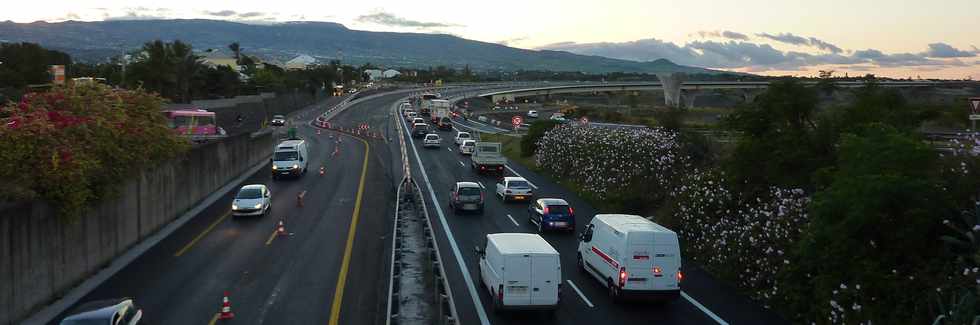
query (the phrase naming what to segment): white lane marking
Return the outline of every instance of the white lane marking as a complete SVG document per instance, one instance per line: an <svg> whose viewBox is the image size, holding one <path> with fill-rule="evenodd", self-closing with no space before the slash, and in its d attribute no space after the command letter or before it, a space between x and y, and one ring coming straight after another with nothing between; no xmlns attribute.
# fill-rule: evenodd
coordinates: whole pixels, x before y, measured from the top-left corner
<svg viewBox="0 0 980 325"><path fill-rule="evenodd" d="M447 150L451 152L453 151L451 147L447 147Z"/></svg>
<svg viewBox="0 0 980 325"><path fill-rule="evenodd" d="M505 165L505 168L511 172L519 177L523 178L525 178L507 165ZM531 185L534 189L538 189L538 186L529 181L528 180L529 185ZM526 178L525 179L526 181Z"/></svg>
<svg viewBox="0 0 980 325"><path fill-rule="evenodd" d="M520 227L519 223L517 223L515 219L509 214L507 214L507 216L510 220L516 227Z"/></svg>
<svg viewBox="0 0 980 325"><path fill-rule="evenodd" d="M719 324L724 325L728 325L729 323L723 320L718 316L709 310L704 306L685 293L685 292L681 291L681 296L688 301L694 305L708 316L714 320Z"/></svg>
<svg viewBox="0 0 980 325"><path fill-rule="evenodd" d="M458 163L462 166L460 167L464 167L465 169L465 165L462 161L458 161Z"/></svg>
<svg viewBox="0 0 980 325"><path fill-rule="evenodd" d="M594 308L594 306L591 302L580 290L570 279L566 279L567 282L580 297L590 308Z"/></svg>
<svg viewBox="0 0 980 325"><path fill-rule="evenodd" d="M478 182L479 186L483 189L487 189L486 188L482 182Z"/></svg>
<svg viewBox="0 0 980 325"><path fill-rule="evenodd" d="M414 154L427 189L429 193L435 209L439 217L440 221L456 260L458 266L465 282L480 321L481 325L490 325L489 321L478 293L475 287L469 271L463 259L458 246L449 226L446 218L441 206L438 202L436 195L431 184L417 150L414 144L407 142ZM406 122L402 121L404 128L406 134L410 136Z"/></svg>

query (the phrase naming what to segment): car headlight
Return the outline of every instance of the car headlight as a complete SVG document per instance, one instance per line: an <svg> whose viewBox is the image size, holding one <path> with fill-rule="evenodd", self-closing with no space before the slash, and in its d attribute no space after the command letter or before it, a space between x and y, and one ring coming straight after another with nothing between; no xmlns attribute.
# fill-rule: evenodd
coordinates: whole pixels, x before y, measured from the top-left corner
<svg viewBox="0 0 980 325"><path fill-rule="evenodd" d="M294 164L292 167L293 169L297 169L298 168L298 164Z"/></svg>
<svg viewBox="0 0 980 325"><path fill-rule="evenodd" d="M232 210L238 210L239 208L237 204L232 204Z"/></svg>
<svg viewBox="0 0 980 325"><path fill-rule="evenodd" d="M275 166L274 164L272 167L273 170L276 170L277 168L276 164Z"/></svg>
<svg viewBox="0 0 980 325"><path fill-rule="evenodd" d="M254 207L254 209L259 209L263 206L262 205L260 202L258 205L257 203Z"/></svg>

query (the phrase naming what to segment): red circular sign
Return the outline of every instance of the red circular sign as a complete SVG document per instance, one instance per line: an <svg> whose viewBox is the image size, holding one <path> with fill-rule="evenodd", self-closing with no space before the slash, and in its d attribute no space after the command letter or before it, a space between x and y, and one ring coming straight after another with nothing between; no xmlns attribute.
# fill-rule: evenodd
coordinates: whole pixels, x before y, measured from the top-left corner
<svg viewBox="0 0 980 325"><path fill-rule="evenodd" d="M580 122L583 124L587 124L589 123L589 119L586 117L584 116L580 118Z"/></svg>
<svg viewBox="0 0 980 325"><path fill-rule="evenodd" d="M513 116L512 119L512 124L515 125L521 125L523 121L523 118L520 116Z"/></svg>

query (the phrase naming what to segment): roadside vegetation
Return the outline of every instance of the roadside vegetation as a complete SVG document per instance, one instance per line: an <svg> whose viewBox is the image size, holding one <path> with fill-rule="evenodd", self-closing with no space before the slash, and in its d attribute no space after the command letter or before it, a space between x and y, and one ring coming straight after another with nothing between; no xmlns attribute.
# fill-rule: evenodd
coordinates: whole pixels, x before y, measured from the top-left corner
<svg viewBox="0 0 980 325"><path fill-rule="evenodd" d="M0 167L0 201L42 199L55 207L63 218L73 220L80 217L98 201L117 195L121 182L144 169L174 157L188 148L187 141L174 134L160 113L164 99L146 91L115 90L103 85L85 85L76 87L56 87L46 92L25 94L17 103L10 102L0 107Z"/></svg>
<svg viewBox="0 0 980 325"><path fill-rule="evenodd" d="M909 104L896 92L876 86L870 77L866 86L855 91L853 104L818 108L819 90L791 79L775 83L752 103L741 106L719 126L737 136L721 153L704 138L667 119L653 129L619 130L540 125L546 130L534 143L523 148L534 150L534 168L564 183L605 212L621 212L647 215L681 233L687 261L694 262L795 323L838 324L932 323L941 314L949 324L971 323L980 310L977 299L980 288L980 209L978 205L980 162L972 153L975 141L958 143L952 152L941 152L928 145L918 130L922 124L942 117L933 108ZM678 110L667 115L683 122L684 111ZM504 153L512 157L528 153L513 149ZM520 148L520 141L512 141L510 146Z"/></svg>

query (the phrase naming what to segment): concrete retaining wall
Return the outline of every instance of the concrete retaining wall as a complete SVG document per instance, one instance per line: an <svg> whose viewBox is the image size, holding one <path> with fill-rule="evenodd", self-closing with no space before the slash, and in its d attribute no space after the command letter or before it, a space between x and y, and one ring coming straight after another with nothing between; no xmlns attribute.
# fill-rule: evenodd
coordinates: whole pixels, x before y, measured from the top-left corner
<svg viewBox="0 0 980 325"><path fill-rule="evenodd" d="M53 209L40 201L0 206L0 324L14 324L67 291L108 264L116 257L141 240L154 233L213 192L257 164L267 161L276 140L269 133L254 138L245 134L197 147L182 157L143 172L122 186L119 197L99 204L76 222L64 222L55 215Z"/></svg>
<svg viewBox="0 0 980 325"><path fill-rule="evenodd" d="M200 100L193 101L192 105L215 112L218 125L225 129L229 135L233 135L254 132L260 129L263 122L278 114L285 115L313 104L328 97L326 93L318 93L314 95L307 91L293 91L284 93L263 93L259 95L241 96L226 99ZM240 113L244 119L240 126L236 120ZM186 104L178 104L174 106L186 106Z"/></svg>

